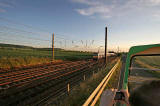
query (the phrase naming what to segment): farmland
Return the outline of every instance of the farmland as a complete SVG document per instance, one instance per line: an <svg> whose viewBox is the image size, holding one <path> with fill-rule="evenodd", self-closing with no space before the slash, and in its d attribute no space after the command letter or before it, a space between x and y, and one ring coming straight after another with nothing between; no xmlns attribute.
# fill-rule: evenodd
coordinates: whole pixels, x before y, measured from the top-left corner
<svg viewBox="0 0 160 106"><path fill-rule="evenodd" d="M141 57L136 57L137 60L142 61L143 61L143 63L147 64L155 68L159 68L160 70L160 56L139 56Z"/></svg>
<svg viewBox="0 0 160 106"><path fill-rule="evenodd" d="M27 46L12 45L8 44L0 44L0 67L3 68L7 68L20 67L28 65L35 65L39 63L40 64L46 63L51 61L52 57L52 49L50 48L35 48ZM55 48L55 59L58 60L73 60L71 61L77 60L81 60L85 59L92 58L92 53L86 52L73 51L65 50L57 48Z"/></svg>
<svg viewBox="0 0 160 106"><path fill-rule="evenodd" d="M136 57L135 63L136 65L136 67L144 68L151 69L160 69L160 66L159 62L160 60L160 56L139 56L141 57ZM158 77L160 78L160 72L158 71L154 71L148 70L145 72L148 72L152 74L153 76Z"/></svg>

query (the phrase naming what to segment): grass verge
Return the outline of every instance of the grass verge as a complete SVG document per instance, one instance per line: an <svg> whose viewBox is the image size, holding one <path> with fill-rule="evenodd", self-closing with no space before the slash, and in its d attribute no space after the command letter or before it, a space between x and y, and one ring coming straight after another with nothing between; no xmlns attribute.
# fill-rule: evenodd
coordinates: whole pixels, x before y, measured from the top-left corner
<svg viewBox="0 0 160 106"><path fill-rule="evenodd" d="M113 89L111 88L116 89L118 88L119 79L120 73L120 72L122 64L122 63L121 61L119 65L113 74L111 78L106 86L104 90L107 89ZM100 99L99 99L96 104L95 106L99 106L100 102Z"/></svg>
<svg viewBox="0 0 160 106"><path fill-rule="evenodd" d="M122 66L122 62L120 62L120 63L116 70L113 74L106 87L106 89L108 89L112 88L117 89L119 80L120 71Z"/></svg>
<svg viewBox="0 0 160 106"><path fill-rule="evenodd" d="M115 62L108 64L106 70L103 69L96 73L90 78L88 79L84 82L80 83L80 86L75 86L70 93L60 104L60 106L79 106L83 105L83 104L90 95L92 93L102 80L109 71L115 64L117 62L113 61Z"/></svg>

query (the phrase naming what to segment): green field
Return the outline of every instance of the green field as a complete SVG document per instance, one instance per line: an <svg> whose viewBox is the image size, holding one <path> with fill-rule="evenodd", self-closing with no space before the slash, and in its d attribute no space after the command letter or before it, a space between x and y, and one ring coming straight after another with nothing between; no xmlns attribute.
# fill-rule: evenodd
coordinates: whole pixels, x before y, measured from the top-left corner
<svg viewBox="0 0 160 106"><path fill-rule="evenodd" d="M136 57L136 59L142 61L142 62L155 68L159 68L160 70L160 56L138 56L140 57Z"/></svg>
<svg viewBox="0 0 160 106"><path fill-rule="evenodd" d="M52 58L52 49L50 48L36 48L25 46L16 45L4 44L0 44L0 68L5 68L20 67L24 65L34 65L39 63L43 63L50 62ZM56 48L55 49L55 59L58 60L71 60L69 61L80 60L85 59L92 58L93 54L93 53L86 52L74 51L67 51L62 49Z"/></svg>
<svg viewBox="0 0 160 106"><path fill-rule="evenodd" d="M160 56L139 56L138 58L137 56L135 62L137 67L143 68L154 69L160 69ZM146 71L148 72L155 76L156 77L160 78L160 71Z"/></svg>

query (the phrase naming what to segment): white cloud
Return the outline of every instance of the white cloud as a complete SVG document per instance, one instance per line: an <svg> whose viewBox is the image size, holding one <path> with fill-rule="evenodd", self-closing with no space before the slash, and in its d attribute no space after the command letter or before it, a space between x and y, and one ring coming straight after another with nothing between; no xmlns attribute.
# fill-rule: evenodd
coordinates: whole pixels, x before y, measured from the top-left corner
<svg viewBox="0 0 160 106"><path fill-rule="evenodd" d="M160 14L154 14L153 16L156 18L160 18Z"/></svg>
<svg viewBox="0 0 160 106"><path fill-rule="evenodd" d="M99 15L101 18L106 18L110 17L110 12L113 6L114 5L110 6L103 3L106 1L102 0L97 1L99 0L72 0L73 2L78 3L85 5L87 5L87 8L81 8L75 9L79 14L87 16Z"/></svg>
<svg viewBox="0 0 160 106"><path fill-rule="evenodd" d="M154 13L153 14L153 18L154 20L159 22L160 20L160 12L156 12Z"/></svg>
<svg viewBox="0 0 160 106"><path fill-rule="evenodd" d="M160 5L160 0L149 0L149 2L153 5Z"/></svg>
<svg viewBox="0 0 160 106"><path fill-rule="evenodd" d="M71 0L72 2L84 4L89 5L97 5L102 3L97 0Z"/></svg>
<svg viewBox="0 0 160 106"><path fill-rule="evenodd" d="M146 12L149 7L149 9L155 6L159 6L160 4L160 0L71 0L72 2L80 4L85 6L87 7L78 8L74 9L80 14L86 16L98 16L102 18L109 18L114 16L118 16L135 11L139 12L141 10L145 11L146 9Z"/></svg>
<svg viewBox="0 0 160 106"><path fill-rule="evenodd" d="M107 7L101 6L94 6L96 7L91 7L84 9L76 9L76 11L80 13L82 15L91 16L89 15L100 14L102 15L103 14L108 14L110 11L111 10Z"/></svg>

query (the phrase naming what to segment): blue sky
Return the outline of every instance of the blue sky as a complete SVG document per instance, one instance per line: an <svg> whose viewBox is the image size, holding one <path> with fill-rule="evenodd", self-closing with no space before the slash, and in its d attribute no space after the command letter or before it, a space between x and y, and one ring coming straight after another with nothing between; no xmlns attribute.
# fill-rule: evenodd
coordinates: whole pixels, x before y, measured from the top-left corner
<svg viewBox="0 0 160 106"><path fill-rule="evenodd" d="M16 25L11 27L19 29L28 30L35 32L42 33L40 38L48 39L52 32L59 34L64 35L63 37L69 39L73 39L79 41L83 40L85 43L86 39L89 44L94 40L95 49L99 46L103 45L105 27L107 26L109 31L108 34L108 46L112 49L116 49L118 45L122 50L127 50L130 46L137 45L146 44L159 43L160 41L160 0L0 0L0 17L24 24L24 25L28 25L33 27L33 29L26 29L21 26ZM4 20L0 20L1 24ZM55 36L62 37L60 35ZM9 23L8 26L11 26Z"/></svg>

